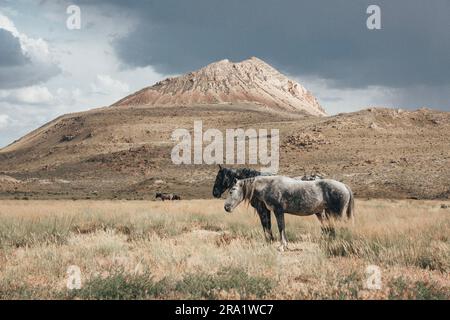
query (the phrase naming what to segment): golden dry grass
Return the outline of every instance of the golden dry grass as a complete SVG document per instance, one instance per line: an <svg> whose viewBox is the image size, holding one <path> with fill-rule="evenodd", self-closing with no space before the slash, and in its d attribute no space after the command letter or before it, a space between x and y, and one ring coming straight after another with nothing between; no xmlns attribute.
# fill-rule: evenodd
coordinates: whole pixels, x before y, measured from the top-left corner
<svg viewBox="0 0 450 320"><path fill-rule="evenodd" d="M316 217L303 217L287 216L288 252L277 252L278 243L265 244L257 215L243 205L231 214L225 214L222 200L197 200L170 202L131 201L0 201L0 299L21 299L86 298L91 299L238 298L313 299L450 299L450 209L441 208L442 201L401 201L379 200L357 201L357 214L354 225L347 223L338 223L336 237L323 235ZM382 285L381 290L370 290L365 287L367 278L366 267L372 264L380 266ZM67 290L67 267L77 265L81 270L82 290Z"/></svg>

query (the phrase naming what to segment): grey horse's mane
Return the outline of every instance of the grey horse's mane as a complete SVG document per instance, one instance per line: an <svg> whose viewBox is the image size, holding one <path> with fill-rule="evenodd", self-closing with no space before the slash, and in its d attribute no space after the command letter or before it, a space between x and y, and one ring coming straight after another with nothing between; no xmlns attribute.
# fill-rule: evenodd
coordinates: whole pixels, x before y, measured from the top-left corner
<svg viewBox="0 0 450 320"><path fill-rule="evenodd" d="M252 200L255 187L254 183L255 181L255 177L250 177L252 178L241 179L242 183L243 199L244 200L249 203Z"/></svg>

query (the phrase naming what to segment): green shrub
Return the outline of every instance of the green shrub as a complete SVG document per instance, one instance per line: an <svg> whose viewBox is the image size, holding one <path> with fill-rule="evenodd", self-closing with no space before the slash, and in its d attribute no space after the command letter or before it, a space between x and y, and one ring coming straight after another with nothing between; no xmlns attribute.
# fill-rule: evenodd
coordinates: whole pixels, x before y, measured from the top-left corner
<svg viewBox="0 0 450 320"><path fill-rule="evenodd" d="M196 299L200 298L213 299L217 298L218 291L222 290L227 291L233 290L239 294L241 298L245 299L253 297L261 298L268 294L273 287L273 283L270 279L263 277L259 277L249 276L243 269L230 269L226 270L223 270L214 275L200 274L190 274L176 284L175 290L188 296L188 298Z"/></svg>
<svg viewBox="0 0 450 320"><path fill-rule="evenodd" d="M147 273L140 275L130 275L120 270L114 272L106 278L96 277L83 284L82 288L78 290L76 289L64 292L63 295L67 298L93 299L108 300L127 300L134 299L134 300L155 298L166 294L168 287L166 280L163 280L155 282L152 276Z"/></svg>
<svg viewBox="0 0 450 320"><path fill-rule="evenodd" d="M443 287L438 284L434 282L417 281L412 283L407 281L402 277L398 277L390 281L388 284L390 291L389 295L389 299L402 299L409 300L413 299L420 300L446 300L450 299L450 292L447 288Z"/></svg>

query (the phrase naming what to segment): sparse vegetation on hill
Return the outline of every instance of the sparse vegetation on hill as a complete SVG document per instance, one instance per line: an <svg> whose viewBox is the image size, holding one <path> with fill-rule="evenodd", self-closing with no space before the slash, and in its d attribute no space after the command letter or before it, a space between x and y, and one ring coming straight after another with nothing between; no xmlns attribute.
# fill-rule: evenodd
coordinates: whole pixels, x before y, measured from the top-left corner
<svg viewBox="0 0 450 320"><path fill-rule="evenodd" d="M447 199L450 195L449 183L450 177L450 113L427 110L409 111L374 108L358 112L330 117L306 117L301 115L274 113L255 105L212 105L208 106L181 107L109 108L65 117L34 132L0 152L0 197L14 199L87 199L153 199L156 192L173 192L181 195L183 199L211 197L211 190L217 170L215 165L188 165L178 166L171 163L170 152L175 143L169 139L175 128L193 129L194 120L202 118L204 130L208 128L276 128L280 129L280 174L294 176L318 172L326 177L340 180L351 186L358 197L394 198ZM73 140L61 142L62 137L69 134L73 136Z"/></svg>

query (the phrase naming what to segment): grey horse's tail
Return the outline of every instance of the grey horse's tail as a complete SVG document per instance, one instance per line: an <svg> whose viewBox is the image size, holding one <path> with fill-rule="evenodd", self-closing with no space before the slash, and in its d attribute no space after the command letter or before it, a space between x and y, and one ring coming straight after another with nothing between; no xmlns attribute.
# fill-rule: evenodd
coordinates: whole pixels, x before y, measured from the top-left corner
<svg viewBox="0 0 450 320"><path fill-rule="evenodd" d="M354 214L355 216L354 209L355 211L354 197L353 193L349 186L346 185L347 188L349 192L350 197L346 212L347 216L348 219L352 219L353 222L354 220Z"/></svg>

